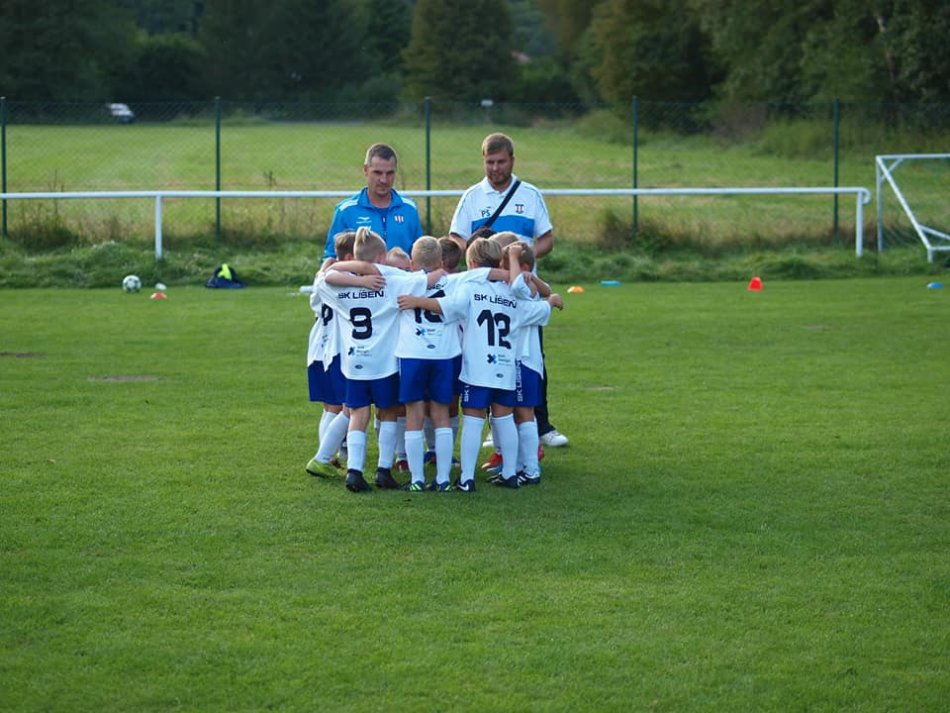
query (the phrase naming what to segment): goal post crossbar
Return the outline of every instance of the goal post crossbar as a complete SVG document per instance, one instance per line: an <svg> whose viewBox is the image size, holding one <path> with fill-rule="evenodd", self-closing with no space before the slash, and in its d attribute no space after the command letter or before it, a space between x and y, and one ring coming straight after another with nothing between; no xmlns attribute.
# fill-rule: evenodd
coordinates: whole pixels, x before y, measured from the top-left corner
<svg viewBox="0 0 950 713"><path fill-rule="evenodd" d="M950 251L950 235L944 232L923 224L918 219L893 175L897 168L906 160L950 159L950 153L938 154L900 154L878 155L875 159L877 215L877 248L880 253L884 248L884 231L882 191L885 182L889 185L912 225L916 234L926 249L928 262L933 263L935 252Z"/></svg>
<svg viewBox="0 0 950 713"><path fill-rule="evenodd" d="M855 198L855 253L859 258L863 253L863 207L870 202L871 192L865 187L711 187L707 188L628 188L606 189L544 189L545 196L701 196L724 195L844 195L853 194ZM0 193L0 200L120 199L153 199L154 205L155 249L156 259L162 259L163 201L167 198L346 198L352 196L353 191L220 191L159 190L155 191L51 192ZM401 195L412 197L460 197L463 190L401 190Z"/></svg>

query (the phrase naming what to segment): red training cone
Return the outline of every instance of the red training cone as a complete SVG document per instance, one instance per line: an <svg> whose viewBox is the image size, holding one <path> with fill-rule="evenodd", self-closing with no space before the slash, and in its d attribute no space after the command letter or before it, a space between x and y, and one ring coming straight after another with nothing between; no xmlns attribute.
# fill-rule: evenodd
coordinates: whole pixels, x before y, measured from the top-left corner
<svg viewBox="0 0 950 713"><path fill-rule="evenodd" d="M747 289L750 291L761 291L763 288L763 284L761 278L755 275L750 281Z"/></svg>

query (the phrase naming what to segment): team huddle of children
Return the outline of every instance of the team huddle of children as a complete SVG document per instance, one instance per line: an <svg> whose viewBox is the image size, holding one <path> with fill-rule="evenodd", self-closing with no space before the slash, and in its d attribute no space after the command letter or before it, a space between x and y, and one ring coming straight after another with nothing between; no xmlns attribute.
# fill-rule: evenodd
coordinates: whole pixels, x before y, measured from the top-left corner
<svg viewBox="0 0 950 713"><path fill-rule="evenodd" d="M486 413L491 413L493 439L501 457L501 469L489 482L508 488L540 483L539 442L533 407L538 404L543 367L538 328L546 324L553 307L563 308L563 300L535 275L533 250L510 232L472 240L466 252L467 271L457 271L461 250L452 239L423 236L413 243L411 257L401 250L388 252L383 238L365 227L335 235L337 261L329 258L315 278L310 302L317 318L311 331L307 362L311 400L325 404L319 427L319 448L306 470L317 477L340 474L339 453L345 460L345 485L352 493L372 490L364 476L371 405L376 407L378 456L375 483L377 488L474 492L475 472ZM434 482L426 483L424 468L427 450L424 424L431 420L436 471ZM402 485L391 475L397 451L405 454L411 479ZM462 423L459 448L460 474L453 485L450 479L455 441L454 424ZM404 444L400 443L397 419L404 408L405 417ZM460 399L462 418L456 416Z"/></svg>

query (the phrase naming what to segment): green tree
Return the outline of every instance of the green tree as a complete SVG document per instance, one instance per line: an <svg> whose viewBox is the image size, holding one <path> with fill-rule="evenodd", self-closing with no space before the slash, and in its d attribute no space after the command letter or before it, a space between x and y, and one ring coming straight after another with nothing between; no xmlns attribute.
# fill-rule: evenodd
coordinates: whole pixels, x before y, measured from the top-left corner
<svg viewBox="0 0 950 713"><path fill-rule="evenodd" d="M417 100L427 96L452 100L507 99L512 78L517 75L512 53L512 25L506 0L419 0L414 14L410 41L404 55L406 70L406 88L409 96Z"/></svg>
<svg viewBox="0 0 950 713"><path fill-rule="evenodd" d="M627 102L634 94L655 100L699 100L707 97L715 77L708 42L690 12L685 0L607 0L597 6L589 27L581 55L600 96L603 100Z"/></svg>
<svg viewBox="0 0 950 713"><path fill-rule="evenodd" d="M205 55L202 47L187 34L167 34L143 37L138 46L138 53L123 82L121 96L129 101L169 101L207 99L209 95L204 76Z"/></svg>
<svg viewBox="0 0 950 713"><path fill-rule="evenodd" d="M277 99L286 97L316 99L330 98L343 87L365 81L369 75L369 54L361 46L365 36L366 20L363 4L357 0L332 0L316 3L311 0L289 0L269 6L248 0L207 0L200 36L208 56L210 89L219 95L238 99Z"/></svg>
<svg viewBox="0 0 950 713"><path fill-rule="evenodd" d="M881 12L874 16L880 30L880 46L877 55L892 82L894 98L903 100L912 99L930 102L950 102L950 34L950 5L919 0L896 0L887 9L887 13Z"/></svg>
<svg viewBox="0 0 950 713"><path fill-rule="evenodd" d="M74 0L66 4L49 0L4 0L0 6L0 91L8 97L23 100L106 100L112 98L117 83L132 55L132 46L135 30L131 15L119 9L109 0Z"/></svg>

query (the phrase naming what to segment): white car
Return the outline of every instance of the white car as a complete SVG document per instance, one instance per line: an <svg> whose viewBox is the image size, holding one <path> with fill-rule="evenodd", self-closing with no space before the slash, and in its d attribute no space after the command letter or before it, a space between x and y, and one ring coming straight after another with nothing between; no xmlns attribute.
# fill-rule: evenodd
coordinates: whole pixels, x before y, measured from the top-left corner
<svg viewBox="0 0 950 713"><path fill-rule="evenodd" d="M110 103L105 105L112 117L121 123L126 124L133 123L135 120L135 114L126 103Z"/></svg>

